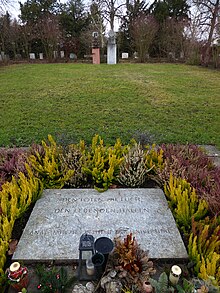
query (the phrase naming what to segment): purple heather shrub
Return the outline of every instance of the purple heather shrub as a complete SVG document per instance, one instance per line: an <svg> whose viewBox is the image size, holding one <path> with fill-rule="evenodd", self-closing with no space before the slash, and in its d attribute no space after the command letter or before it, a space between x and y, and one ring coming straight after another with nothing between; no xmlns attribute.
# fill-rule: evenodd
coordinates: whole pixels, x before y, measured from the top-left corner
<svg viewBox="0 0 220 293"><path fill-rule="evenodd" d="M164 182L168 181L171 172L175 177L180 177L186 179L196 190L197 194L200 198L204 198L208 202L210 211L214 214L220 214L220 167L215 166L213 160L199 147L195 145L175 145L171 144L165 145L164 143L161 147L164 153L163 153L165 161L164 169L158 172L160 179Z"/></svg>
<svg viewBox="0 0 220 293"><path fill-rule="evenodd" d="M1 149L0 152L0 189L1 191L1 186L7 181L11 180L13 176L17 177L19 173L19 172L23 172L24 174L28 173L26 171L25 163L27 162L27 157L26 153L28 153L23 149L19 149L15 148L13 149Z"/></svg>

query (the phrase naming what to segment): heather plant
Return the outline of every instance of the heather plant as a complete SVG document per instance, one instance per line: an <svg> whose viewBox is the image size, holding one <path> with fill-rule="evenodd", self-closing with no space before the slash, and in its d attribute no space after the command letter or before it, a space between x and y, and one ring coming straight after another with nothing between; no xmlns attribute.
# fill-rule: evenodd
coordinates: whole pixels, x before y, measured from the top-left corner
<svg viewBox="0 0 220 293"><path fill-rule="evenodd" d="M8 250L9 243L6 239L5 241L5 237L4 237L2 229L1 228L0 235L0 281L2 277L3 279L4 273L4 267L6 260L6 254ZM3 217L0 217L0 222L1 226L3 226L5 222L5 218L4 220ZM1 282L0 284L1 286Z"/></svg>
<svg viewBox="0 0 220 293"><path fill-rule="evenodd" d="M194 263L194 270L196 274L202 279L207 280L212 278L214 285L220 285L220 224L220 218L218 217L210 218L208 217L202 221L197 222L193 220L192 231L189 239L188 248L188 253L190 258Z"/></svg>
<svg viewBox="0 0 220 293"><path fill-rule="evenodd" d="M68 179L65 183L68 187L72 187L76 188L80 187L84 187L88 186L88 181L87 174L83 171L83 167L85 154L85 145L84 141L80 141L80 143L78 144L73 144L69 145L65 148L63 150L59 155L60 157L61 166L61 170L64 174L67 170L74 170L74 173Z"/></svg>
<svg viewBox="0 0 220 293"><path fill-rule="evenodd" d="M143 185L146 180L146 175L154 166L151 167L151 169L147 170L145 160L146 162L144 150L143 149L139 143L134 142L134 144L128 147L128 152L127 149L123 156L124 160L120 166L120 170L119 174L117 178L119 182L120 183L125 186L130 187L139 187Z"/></svg>
<svg viewBox="0 0 220 293"><path fill-rule="evenodd" d="M151 171L146 175L151 179L154 180L158 185L162 187L164 183L158 175L159 174L161 174L163 169L164 169L164 158L163 151L161 148L157 148L155 144L154 143L151 147L150 145L145 146L145 153L146 161L145 159L146 168Z"/></svg>
<svg viewBox="0 0 220 293"><path fill-rule="evenodd" d="M209 207L213 214L219 213L220 207L220 168L214 165L214 162L204 153L202 149L197 146L193 145L162 145L161 147L163 151L164 157L164 168L158 170L158 176L162 182L168 182L170 177L170 172L175 177L184 179L191 184L191 186L195 188L197 194L200 198L204 198L208 203Z"/></svg>
<svg viewBox="0 0 220 293"><path fill-rule="evenodd" d="M18 179L12 178L11 182L7 182L2 186L2 190L0 192L0 200L1 216L6 217L10 221L14 221L16 218L21 217L31 204L36 201L40 194L42 190L42 185L39 179L34 176L30 166L26 165L28 175L25 176L21 171L19 174Z"/></svg>
<svg viewBox="0 0 220 293"><path fill-rule="evenodd" d="M0 152L0 189L1 191L1 186L7 181L11 181L12 177L13 176L18 177L18 173L21 172L25 174L27 174L25 164L27 161L27 152L21 149L15 149L17 148L13 149L8 149L10 150L5 149L1 149Z"/></svg>
<svg viewBox="0 0 220 293"><path fill-rule="evenodd" d="M119 171L119 167L123 160L123 153L127 147L123 147L120 140L118 139L113 147L108 147L104 145L104 142L99 135L95 135L92 140L92 144L90 148L85 152L84 163L83 171L88 174L89 178L94 184L95 189L101 192L107 190L110 186L115 179L116 181L116 177Z"/></svg>
<svg viewBox="0 0 220 293"><path fill-rule="evenodd" d="M29 155L29 161L32 167L35 171L39 179L43 182L44 188L62 188L64 185L74 173L74 170L62 170L61 166L60 157L61 148L58 147L56 143L53 139L51 135L48 135L48 143L42 140L42 147L35 148L31 151L35 154Z"/></svg>
<svg viewBox="0 0 220 293"><path fill-rule="evenodd" d="M122 291L124 293L134 293L132 290L132 289L127 288L123 288Z"/></svg>
<svg viewBox="0 0 220 293"><path fill-rule="evenodd" d="M0 192L0 248L0 275L3 274L3 270L4 264L6 260L6 256L5 256L9 246L9 242L11 238L12 232L14 225L16 219L22 216L24 212L28 209L30 205L36 201L41 194L43 188L41 181L35 177L31 168L26 164L27 175L26 176L21 172L19 173L18 178L12 177L12 180L2 185L2 189Z"/></svg>
<svg viewBox="0 0 220 293"><path fill-rule="evenodd" d="M162 148L157 148L155 144L151 145L153 146L147 145L145 146L146 156L146 165L148 169L153 169L151 170L155 172L150 172L157 174L158 172L158 170L163 170L164 166L164 156Z"/></svg>
<svg viewBox="0 0 220 293"><path fill-rule="evenodd" d="M164 191L168 199L170 208L171 208L173 214L178 226L187 237L191 231L192 227L191 223L193 217L197 221L204 218L208 211L208 205L206 201L202 199L199 199L194 188L192 188L190 184L184 179L180 178L175 178L171 172L169 182L164 185Z"/></svg>

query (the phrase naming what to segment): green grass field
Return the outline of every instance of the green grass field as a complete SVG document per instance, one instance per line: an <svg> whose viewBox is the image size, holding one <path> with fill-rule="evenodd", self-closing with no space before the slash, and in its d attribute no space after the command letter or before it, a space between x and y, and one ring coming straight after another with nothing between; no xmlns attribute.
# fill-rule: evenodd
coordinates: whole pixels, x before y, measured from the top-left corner
<svg viewBox="0 0 220 293"><path fill-rule="evenodd" d="M50 134L59 142L78 142L81 138L90 143L94 134L98 133L103 137L106 143L114 143L115 139L120 137L123 143L128 143L132 137L150 142L181 143L214 144L220 147L220 71L211 70L205 68L172 64L135 64L99 65L70 63L68 64L36 64L14 65L6 67L0 67L0 116L1 121L0 138L0 146L27 146L34 142L39 142Z"/></svg>

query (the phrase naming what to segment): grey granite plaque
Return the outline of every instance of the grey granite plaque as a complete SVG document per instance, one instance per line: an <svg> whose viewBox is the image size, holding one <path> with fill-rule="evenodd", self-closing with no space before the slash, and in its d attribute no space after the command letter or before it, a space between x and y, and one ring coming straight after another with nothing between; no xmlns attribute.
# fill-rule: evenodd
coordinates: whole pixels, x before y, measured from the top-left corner
<svg viewBox="0 0 220 293"><path fill-rule="evenodd" d="M96 239L103 236L113 239L116 235L124 237L131 231L143 249L149 251L149 257L155 259L183 259L187 258L187 253L171 212L169 208L163 191L159 189L111 189L103 193L100 193L92 189L64 189L60 190L44 190L42 198L38 200L35 206L14 254L13 260L32 261L63 260L77 260L79 256L78 249L80 236L84 233L92 234Z"/></svg>

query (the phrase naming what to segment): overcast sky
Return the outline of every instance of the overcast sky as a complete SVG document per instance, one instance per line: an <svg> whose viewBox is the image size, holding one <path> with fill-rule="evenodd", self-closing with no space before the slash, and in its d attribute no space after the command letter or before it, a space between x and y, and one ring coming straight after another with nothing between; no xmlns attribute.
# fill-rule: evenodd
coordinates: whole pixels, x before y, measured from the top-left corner
<svg viewBox="0 0 220 293"><path fill-rule="evenodd" d="M18 15L20 14L20 7L19 2L24 3L28 0L11 0L13 4L9 7L7 7L9 8L4 10L7 11L7 9L10 14L12 19L14 18L18 19ZM120 21L119 20L115 20L115 31L117 31L120 25ZM85 0L83 1L85 5L91 1L89 0ZM64 3L70 0L57 0L60 1L62 3ZM108 24L107 25L107 30L110 29Z"/></svg>
<svg viewBox="0 0 220 293"><path fill-rule="evenodd" d="M9 10L8 11L12 17L13 18L18 18L18 16L20 13L20 7L19 2L23 3L27 1L28 0L13 0L11 1L12 5L10 7L6 8L4 8L4 12L5 11ZM67 2L69 0L60 0L61 3Z"/></svg>
<svg viewBox="0 0 220 293"><path fill-rule="evenodd" d="M1 7L1 8L3 11L4 12L8 11L12 17L12 18L16 17L17 19L19 12L20 14L19 6L19 2L18 0L14 0L10 2L12 3L10 6L6 7ZM20 0L20 2L24 3L26 1L24 0Z"/></svg>

